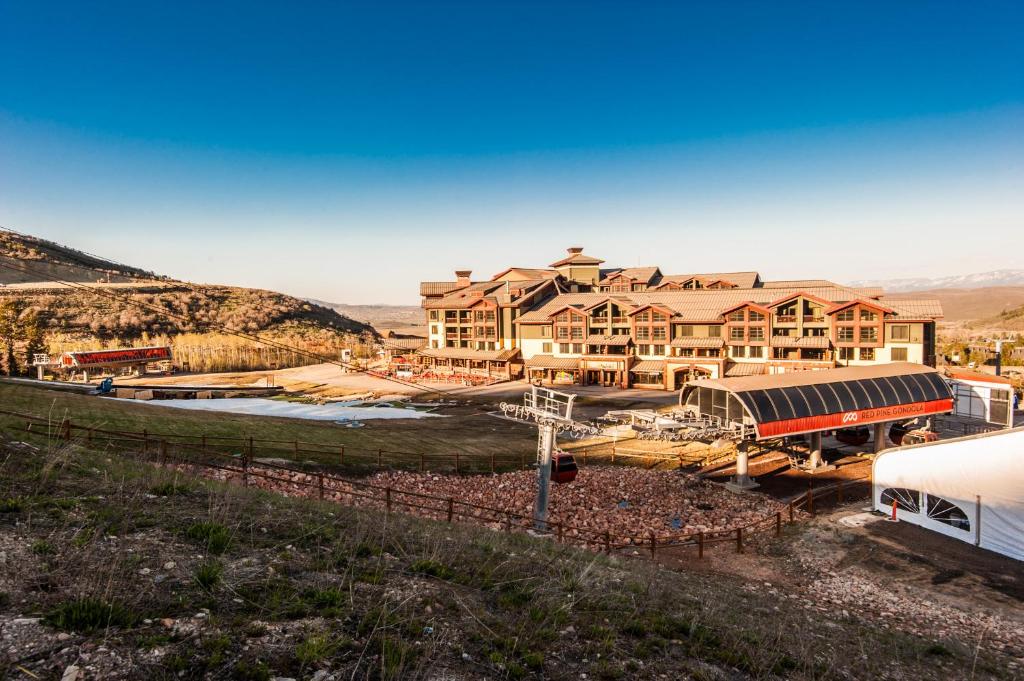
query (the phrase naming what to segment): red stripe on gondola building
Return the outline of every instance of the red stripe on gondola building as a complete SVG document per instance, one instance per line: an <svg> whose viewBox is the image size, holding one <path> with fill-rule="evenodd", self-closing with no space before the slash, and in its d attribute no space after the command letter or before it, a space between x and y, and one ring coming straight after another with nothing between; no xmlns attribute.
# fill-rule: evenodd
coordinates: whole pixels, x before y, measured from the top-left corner
<svg viewBox="0 0 1024 681"><path fill-rule="evenodd" d="M759 438L778 437L875 423L892 421L948 412L953 409L953 399L937 400L821 415L761 423L757 425Z"/></svg>

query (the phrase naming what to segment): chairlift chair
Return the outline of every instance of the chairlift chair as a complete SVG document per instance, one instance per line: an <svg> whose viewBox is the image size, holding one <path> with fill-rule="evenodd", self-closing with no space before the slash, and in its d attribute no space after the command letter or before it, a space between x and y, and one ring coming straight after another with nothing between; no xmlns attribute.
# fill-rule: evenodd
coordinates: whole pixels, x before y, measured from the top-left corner
<svg viewBox="0 0 1024 681"><path fill-rule="evenodd" d="M553 454L551 463L550 478L553 482L561 484L573 482L578 474L578 467L572 454L557 449Z"/></svg>

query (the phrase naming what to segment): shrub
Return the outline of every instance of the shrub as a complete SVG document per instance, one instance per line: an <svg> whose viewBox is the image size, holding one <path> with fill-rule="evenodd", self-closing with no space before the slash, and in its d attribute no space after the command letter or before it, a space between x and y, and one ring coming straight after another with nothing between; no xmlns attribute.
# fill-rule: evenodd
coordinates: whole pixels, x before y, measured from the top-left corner
<svg viewBox="0 0 1024 681"><path fill-rule="evenodd" d="M217 523L205 522L200 522L192 525L186 530L186 536L193 540L204 544L209 552L216 555L224 553L230 544L231 540L229 529Z"/></svg>
<svg viewBox="0 0 1024 681"><path fill-rule="evenodd" d="M339 648L339 643L325 634L315 634L307 637L295 647L295 657L303 667L321 662L331 656Z"/></svg>
<svg viewBox="0 0 1024 681"><path fill-rule="evenodd" d="M0 498L0 513L12 513L21 512L23 505L23 500L19 497L6 497L4 498Z"/></svg>
<svg viewBox="0 0 1024 681"><path fill-rule="evenodd" d="M198 566L194 574L195 580L203 590L210 591L220 583L223 571L223 566L217 561L208 561Z"/></svg>
<svg viewBox="0 0 1024 681"><path fill-rule="evenodd" d="M450 568L439 562L427 559L423 559L415 562L410 566L410 570L414 573L430 576L445 580L449 580L454 576L454 572Z"/></svg>
<svg viewBox="0 0 1024 681"><path fill-rule="evenodd" d="M116 602L107 602L101 599L90 597L83 597L73 600L64 602L58 605L45 616L44 620L53 627L67 631L87 633L115 626L127 627L132 625L135 619L128 609Z"/></svg>
<svg viewBox="0 0 1024 681"><path fill-rule="evenodd" d="M150 490L151 493L157 496L167 496L184 495L189 493L190 489L189 485L180 484L172 482L165 482L153 486Z"/></svg>

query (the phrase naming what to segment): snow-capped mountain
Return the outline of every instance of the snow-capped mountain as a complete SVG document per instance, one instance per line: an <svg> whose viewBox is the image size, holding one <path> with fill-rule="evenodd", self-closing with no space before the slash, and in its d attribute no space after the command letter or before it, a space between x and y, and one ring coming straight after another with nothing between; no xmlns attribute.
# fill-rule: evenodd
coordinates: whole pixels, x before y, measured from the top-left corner
<svg viewBox="0 0 1024 681"><path fill-rule="evenodd" d="M848 282L851 287L881 287L887 292L898 292L930 290L944 288L966 289L999 286L1024 286L1024 269L1005 269L972 274L933 278L911 278L884 280L863 280Z"/></svg>

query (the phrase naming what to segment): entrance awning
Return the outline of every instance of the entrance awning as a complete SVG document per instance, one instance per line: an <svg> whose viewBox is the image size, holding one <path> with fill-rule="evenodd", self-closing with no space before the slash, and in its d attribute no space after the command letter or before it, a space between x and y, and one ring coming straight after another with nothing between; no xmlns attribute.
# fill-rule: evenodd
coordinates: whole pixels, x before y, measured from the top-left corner
<svg viewBox="0 0 1024 681"><path fill-rule="evenodd" d="M459 359L504 362L514 358L519 354L519 349L490 351L465 348L423 348L416 353L422 356L443 359Z"/></svg>
<svg viewBox="0 0 1024 681"><path fill-rule="evenodd" d="M662 360L642 360L634 364L630 369L630 373L663 373L665 370L665 362Z"/></svg>
<svg viewBox="0 0 1024 681"><path fill-rule="evenodd" d="M579 369L579 358L560 358L549 355L535 355L525 360L526 367L530 369L548 369L564 371L574 371Z"/></svg>

